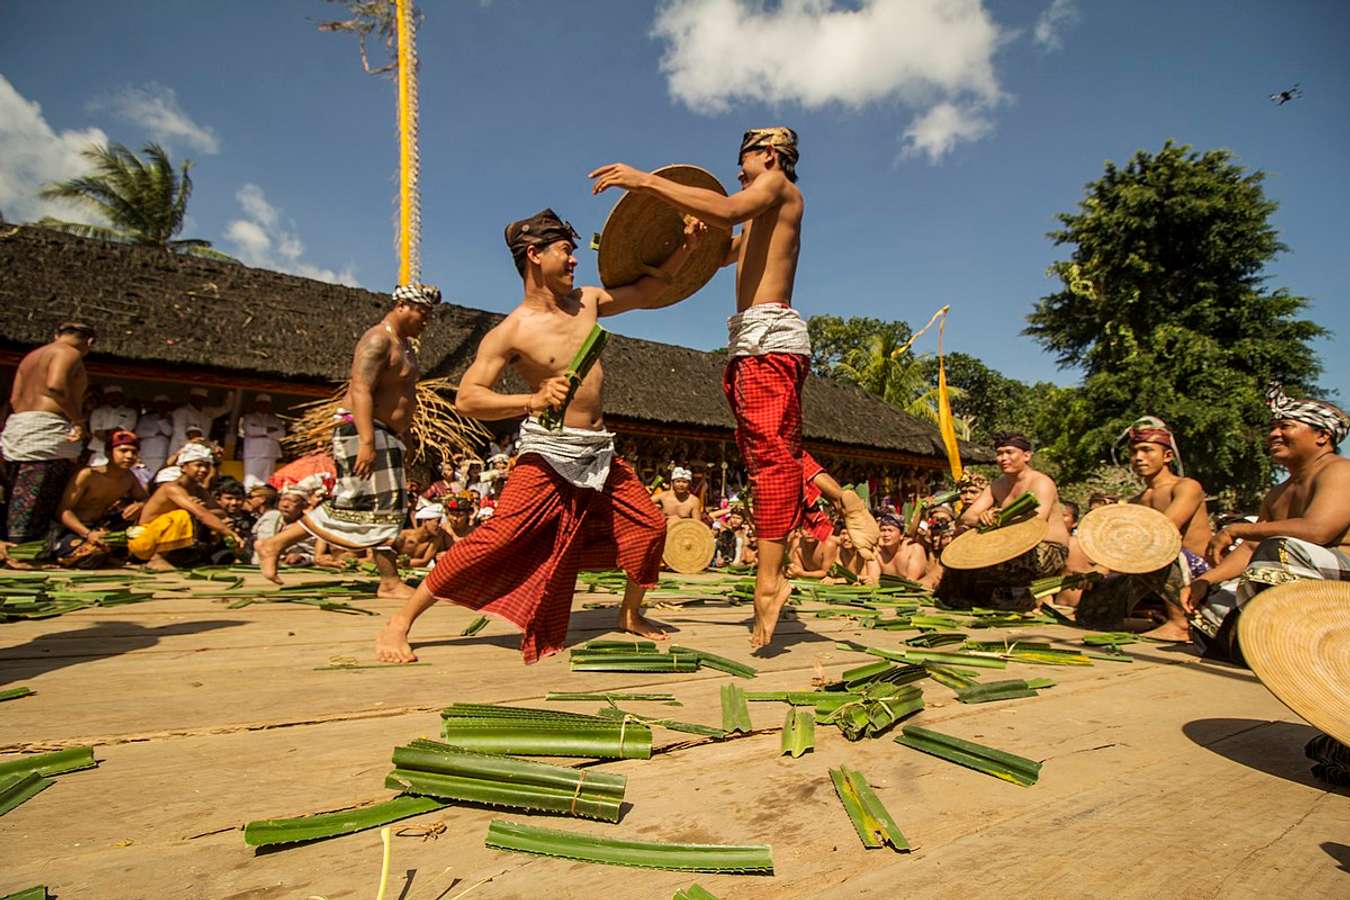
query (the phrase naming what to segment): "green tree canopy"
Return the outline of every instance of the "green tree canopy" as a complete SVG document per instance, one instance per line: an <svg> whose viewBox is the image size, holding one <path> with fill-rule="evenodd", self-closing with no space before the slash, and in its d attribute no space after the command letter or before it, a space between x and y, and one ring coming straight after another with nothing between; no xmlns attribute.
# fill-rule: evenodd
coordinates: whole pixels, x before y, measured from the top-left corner
<svg viewBox="0 0 1350 900"><path fill-rule="evenodd" d="M867 347L874 337L880 337L890 347L902 346L912 334L911 326L903 321L888 322L868 317L851 317L846 319L832 315L811 316L807 324L812 347L812 373L825 377L834 377L836 367L851 351Z"/></svg>
<svg viewBox="0 0 1350 900"><path fill-rule="evenodd" d="M1045 423L1051 454L1069 479L1084 477L1109 457L1114 438L1138 415L1159 415L1177 430L1188 469L1211 491L1230 491L1249 503L1270 483L1271 467L1262 443L1268 418L1262 400L1264 385L1272 379L1305 391L1312 388L1321 366L1309 342L1326 333L1320 326L1298 317L1308 300L1267 286L1265 268L1285 248L1269 220L1277 205L1262 192L1263 173L1246 173L1223 149L1198 154L1169 140L1157 154L1139 151L1123 169L1109 162L1102 178L1089 184L1078 211L1059 215L1063 228L1049 233L1057 245L1072 245L1071 258L1050 266L1064 288L1038 301L1025 332L1056 354L1062 366L1083 369L1083 388L1066 396Z"/></svg>
<svg viewBox="0 0 1350 900"><path fill-rule="evenodd" d="M94 167L90 173L74 179L49 184L40 192L43 198L68 201L92 210L109 224L102 226L68 222L49 217L42 219L40 225L86 237L159 247L168 250L227 260L232 258L211 248L211 242L203 239L175 239L182 229L191 192L190 161L183 161L180 171L175 169L165 150L152 142L143 148L145 161L121 144L112 143L107 145L94 144L81 153Z"/></svg>

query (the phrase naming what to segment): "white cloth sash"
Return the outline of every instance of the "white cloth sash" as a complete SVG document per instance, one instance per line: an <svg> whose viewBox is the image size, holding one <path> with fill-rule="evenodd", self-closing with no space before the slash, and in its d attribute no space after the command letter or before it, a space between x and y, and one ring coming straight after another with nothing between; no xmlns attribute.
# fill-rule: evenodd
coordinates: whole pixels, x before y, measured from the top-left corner
<svg viewBox="0 0 1350 900"><path fill-rule="evenodd" d="M764 355L770 353L784 353L810 355L811 347L807 324L795 309L777 304L762 304L753 306L728 318L729 348L731 357Z"/></svg>
<svg viewBox="0 0 1350 900"><path fill-rule="evenodd" d="M605 430L595 431L564 426L560 431L550 431L531 416L521 424L518 454L535 453L541 456L559 476L573 485L598 491L603 491L614 454L614 433Z"/></svg>

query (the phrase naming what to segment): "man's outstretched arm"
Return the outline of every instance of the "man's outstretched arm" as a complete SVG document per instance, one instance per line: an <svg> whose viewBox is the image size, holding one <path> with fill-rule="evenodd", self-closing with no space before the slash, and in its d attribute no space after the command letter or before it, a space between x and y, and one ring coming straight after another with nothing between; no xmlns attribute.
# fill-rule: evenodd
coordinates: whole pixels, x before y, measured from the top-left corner
<svg viewBox="0 0 1350 900"><path fill-rule="evenodd" d="M597 302L597 317L610 316L635 309L664 307L675 304L675 300L661 301L660 296L668 285L670 279L681 269L691 252L698 246L706 230L706 224L695 218L689 216L685 224L683 243L658 267L663 277L647 275L630 284L607 290L600 290Z"/></svg>
<svg viewBox="0 0 1350 900"><path fill-rule="evenodd" d="M784 185L788 183L786 177L779 171L766 172L741 192L728 196L706 189L679 184L663 177L640 171L621 162L596 168L588 177L594 178L593 195L613 187L654 195L685 212L690 213L714 227L727 229L756 217L782 201Z"/></svg>

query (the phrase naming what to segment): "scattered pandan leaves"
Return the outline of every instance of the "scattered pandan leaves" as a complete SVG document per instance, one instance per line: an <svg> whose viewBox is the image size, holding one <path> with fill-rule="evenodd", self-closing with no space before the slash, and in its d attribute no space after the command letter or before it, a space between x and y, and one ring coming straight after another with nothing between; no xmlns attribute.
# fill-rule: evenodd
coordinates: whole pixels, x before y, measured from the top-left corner
<svg viewBox="0 0 1350 900"><path fill-rule="evenodd" d="M936 732L917 726L909 725L904 727L895 742L1021 786L1029 786L1037 782L1041 768L1041 763L976 743Z"/></svg>
<svg viewBox="0 0 1350 900"><path fill-rule="evenodd" d="M0 778L0 817L6 814L52 785L54 781L41 775L34 771L29 771Z"/></svg>
<svg viewBox="0 0 1350 900"><path fill-rule="evenodd" d="M743 678L755 678L758 670L750 666L709 652L671 644L669 650L670 654L693 655L703 666L728 673Z"/></svg>
<svg viewBox="0 0 1350 900"><path fill-rule="evenodd" d="M734 683L721 686L722 728L728 732L740 732L748 735L753 729L746 700L746 693Z"/></svg>
<svg viewBox="0 0 1350 900"><path fill-rule="evenodd" d="M304 842L348 834L385 825L412 816L443 809L450 804L433 798L407 795L400 795L382 803L339 811L291 818L258 820L245 824L244 839L248 846L257 847Z"/></svg>
<svg viewBox="0 0 1350 900"><path fill-rule="evenodd" d="M471 636L476 634L484 628L488 623L488 617L480 615L468 624L460 633L461 636Z"/></svg>
<svg viewBox="0 0 1350 900"><path fill-rule="evenodd" d="M869 849L877 849L888 845L898 852L907 852L911 849L906 839L889 813L866 782L866 778L860 772L842 766L838 769L830 769L829 773L837 794L847 814L864 846Z"/></svg>
<svg viewBox="0 0 1350 900"><path fill-rule="evenodd" d="M774 869L769 845L701 845L622 840L495 820L490 824L485 844L490 848L558 857L572 860L626 866L700 872L772 874Z"/></svg>
<svg viewBox="0 0 1350 900"><path fill-rule="evenodd" d="M24 686L16 686L16 687L0 690L0 702L17 699L24 697L33 695L35 693L31 688Z"/></svg>
<svg viewBox="0 0 1350 900"><path fill-rule="evenodd" d="M801 757L806 751L814 749L815 717L813 710L807 707L794 707L788 708L781 739L781 754L791 755L794 759Z"/></svg>
<svg viewBox="0 0 1350 900"><path fill-rule="evenodd" d="M31 772L46 776L52 776L92 768L97 765L91 746L81 746L45 753L28 755L0 761L0 778Z"/></svg>
<svg viewBox="0 0 1350 900"><path fill-rule="evenodd" d="M673 896L672 900L717 900L719 899L696 882L688 887L677 891Z"/></svg>

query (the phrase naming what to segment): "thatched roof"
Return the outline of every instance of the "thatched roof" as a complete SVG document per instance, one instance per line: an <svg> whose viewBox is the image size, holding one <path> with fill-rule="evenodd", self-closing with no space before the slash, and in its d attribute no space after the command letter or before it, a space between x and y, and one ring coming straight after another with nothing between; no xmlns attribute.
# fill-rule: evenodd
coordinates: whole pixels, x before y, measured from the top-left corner
<svg viewBox="0 0 1350 900"><path fill-rule="evenodd" d="M91 357L247 373L312 384L341 383L348 375L349 351L363 331L387 311L390 295L320 282L267 270L71 236L51 230L25 226L14 231L0 227L0 347L23 349L48 341L57 322L74 318L94 324L100 334ZM729 430L735 426L720 389L725 355L615 335L606 351L606 414L629 419ZM814 440L929 457L943 455L936 428L880 402L856 387L812 376L804 392L805 437ZM426 375L458 378L470 362L480 337L503 318L500 314L443 303L421 341L421 361ZM982 462L988 453L963 445L963 455Z"/></svg>

